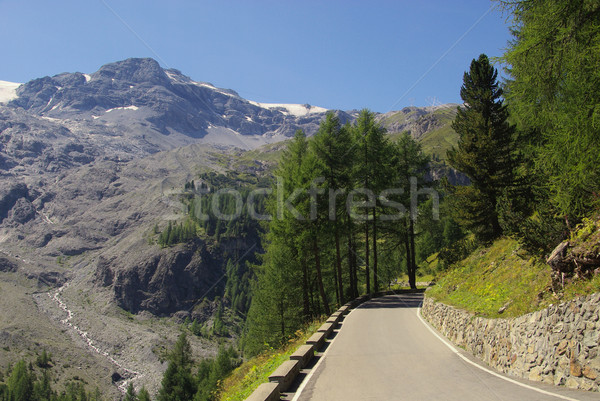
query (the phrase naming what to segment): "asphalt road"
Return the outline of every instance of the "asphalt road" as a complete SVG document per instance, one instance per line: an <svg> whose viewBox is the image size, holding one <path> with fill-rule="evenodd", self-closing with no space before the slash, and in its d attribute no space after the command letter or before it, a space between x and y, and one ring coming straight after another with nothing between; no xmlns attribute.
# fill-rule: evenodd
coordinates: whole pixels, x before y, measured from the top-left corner
<svg viewBox="0 0 600 401"><path fill-rule="evenodd" d="M393 400L442 400L446 401L489 400L600 400L600 394L566 389L512 378L507 380L474 366L473 358L461 351L451 349L417 314L422 298L422 294L405 294L384 297L367 302L346 316L337 334L291 398L295 400L333 401L372 400L380 401ZM458 353L469 359L471 363L460 357ZM508 380L516 381L522 385L516 384Z"/></svg>

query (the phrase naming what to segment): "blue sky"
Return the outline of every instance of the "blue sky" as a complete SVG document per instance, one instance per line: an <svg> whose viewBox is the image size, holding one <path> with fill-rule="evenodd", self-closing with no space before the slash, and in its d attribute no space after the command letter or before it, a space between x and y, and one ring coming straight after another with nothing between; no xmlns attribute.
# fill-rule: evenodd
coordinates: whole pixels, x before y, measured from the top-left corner
<svg viewBox="0 0 600 401"><path fill-rule="evenodd" d="M254 101L277 103L304 103L343 110L367 108L381 113L410 105L423 106L437 103L460 102L459 92L463 74L472 59L483 53L493 57L501 55L510 38L506 16L497 10L489 10L495 4L484 0L363 1L263 0L230 1L180 0L164 1L142 0L0 0L0 80L19 82L63 72L94 72L103 64L133 57L154 57L163 67L176 68L197 81L209 82L219 87L234 89L243 97Z"/></svg>

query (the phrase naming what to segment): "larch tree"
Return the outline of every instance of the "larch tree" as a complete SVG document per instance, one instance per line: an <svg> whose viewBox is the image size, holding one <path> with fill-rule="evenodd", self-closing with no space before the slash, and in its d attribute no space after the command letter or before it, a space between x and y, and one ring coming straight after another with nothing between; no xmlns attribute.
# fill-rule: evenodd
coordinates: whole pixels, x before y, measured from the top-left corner
<svg viewBox="0 0 600 401"><path fill-rule="evenodd" d="M598 149L600 122L600 4L596 1L580 0L563 1L557 0L512 0L499 2L512 14L512 27L513 39L502 58L510 78L507 83L507 102L512 116L520 130L526 134L533 166L532 172L537 179L535 185L540 188L534 202L546 207L537 207L535 211L537 218L551 223L553 215L562 216L563 226L574 225L600 206L600 153ZM540 236L547 241L553 231L541 228Z"/></svg>
<svg viewBox="0 0 600 401"><path fill-rule="evenodd" d="M419 189L423 185L429 159L423 152L420 145L408 133L404 133L394 145L393 158L393 170L392 175L395 179L397 186L404 189L404 196L401 197L402 203L407 209L404 218L404 230L398 237L403 237L405 246L406 256L407 273L409 280L409 284L412 289L416 289L416 269L415 224L418 217L417 205L413 203L413 196L418 196Z"/></svg>
<svg viewBox="0 0 600 401"><path fill-rule="evenodd" d="M387 187L389 177L390 165L389 160L390 144L385 134L386 130L375 119L375 114L366 109L362 109L353 128L356 147L357 160L354 174L357 186L375 195ZM374 200L367 200L368 208L364 216L365 254L365 264L367 293L371 292L370 263L372 260L373 276L373 289L376 293L379 287L377 270L378 266L377 237L378 220L377 216L378 210L376 196ZM372 254L373 258L368 257ZM372 240L372 246L369 245Z"/></svg>
<svg viewBox="0 0 600 401"><path fill-rule="evenodd" d="M351 186L352 162L351 158L353 145L348 127L341 126L338 118L330 111L320 126L311 143L317 157L321 162L322 172L318 172L325 178L325 190L324 199L326 208L328 223L333 234L335 249L335 274L337 302L340 306L345 303L342 269L342 256L341 243L343 219L347 218L345 202L338 200L338 196L347 194Z"/></svg>

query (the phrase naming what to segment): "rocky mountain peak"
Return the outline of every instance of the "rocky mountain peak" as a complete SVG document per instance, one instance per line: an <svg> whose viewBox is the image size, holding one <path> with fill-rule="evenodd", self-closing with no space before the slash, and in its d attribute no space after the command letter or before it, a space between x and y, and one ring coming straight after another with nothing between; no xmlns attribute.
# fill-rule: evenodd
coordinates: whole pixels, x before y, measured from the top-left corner
<svg viewBox="0 0 600 401"><path fill-rule="evenodd" d="M130 58L125 60L104 65L98 71L91 75L91 81L98 80L123 81L124 83L137 84L142 84L150 86L154 85L169 86L170 82L164 70L157 61L151 58Z"/></svg>
<svg viewBox="0 0 600 401"><path fill-rule="evenodd" d="M81 132L93 132L109 140L118 137L123 148L135 148L137 157L141 151L147 154L199 142L206 142L249 149L291 137L297 129L302 129L309 135L315 133L327 109L311 106L257 103L242 98L233 90L219 88L209 83L195 81L174 69L164 70L155 59L148 58L132 58L104 65L93 74L67 73L36 79L21 85L17 91L18 97L8 103L8 108L21 109L36 116L57 122L61 121L71 129L75 128ZM342 121L349 121L352 117L342 112L338 112Z"/></svg>

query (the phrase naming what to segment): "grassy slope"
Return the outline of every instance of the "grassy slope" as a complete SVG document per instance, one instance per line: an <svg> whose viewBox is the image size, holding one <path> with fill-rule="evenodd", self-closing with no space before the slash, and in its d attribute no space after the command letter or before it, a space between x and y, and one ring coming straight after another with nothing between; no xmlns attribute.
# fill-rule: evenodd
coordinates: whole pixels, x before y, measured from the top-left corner
<svg viewBox="0 0 600 401"><path fill-rule="evenodd" d="M258 148L252 150L241 152L236 158L233 165L242 164L250 164L259 161L273 164L278 162L284 149L286 148L290 141L291 140L285 140L285 141L264 145Z"/></svg>
<svg viewBox="0 0 600 401"><path fill-rule="evenodd" d="M296 350L299 346L304 344L309 337L320 327L325 319L315 321L304 330L298 333L297 337L278 349L272 349L248 360L236 369L223 381L218 399L222 401L240 401L244 400L262 383L268 382L268 376Z"/></svg>
<svg viewBox="0 0 600 401"><path fill-rule="evenodd" d="M448 123L447 124L426 134L421 138L420 143L422 146L425 153L429 155L435 155L441 160L446 160L446 152L458 144L458 136Z"/></svg>
<svg viewBox="0 0 600 401"><path fill-rule="evenodd" d="M427 294L435 299L445 303L475 312L476 314L493 317L499 316L498 310L508 304L503 316L515 316L537 309L542 308L552 301L544 295L550 284L550 267L527 255L514 240L504 238L497 241L488 248L479 249L458 264L439 279L435 286L428 290Z"/></svg>
<svg viewBox="0 0 600 401"><path fill-rule="evenodd" d="M441 108L436 110L432 113L435 119L442 125L426 133L419 139L425 153L432 156L434 155L444 162L446 159L446 153L452 146L456 146L458 140L458 136L451 126L451 124L456 114L455 108ZM385 127L395 123L405 123L407 116L402 112L398 112L382 120ZM399 132L390 132L390 139L395 140L402 134Z"/></svg>
<svg viewBox="0 0 600 401"><path fill-rule="evenodd" d="M439 301L488 317L506 317L517 316L544 308L550 304L567 300L575 297L600 291L600 275L591 280L576 280L566 286L561 294L554 294L550 289L551 280L550 276L551 270L547 264L529 255L513 239L501 238L487 248L480 248L440 277L435 286L427 290L427 295ZM499 314L499 309L507 305L505 312Z"/></svg>
<svg viewBox="0 0 600 401"><path fill-rule="evenodd" d="M18 273L0 273L0 332L2 336L0 343L0 370L6 372L9 366L22 358L28 363L32 361L45 350L53 355L50 372L53 388L60 391L69 383L80 381L86 385L89 392L99 387L107 397L115 397L119 394L114 386L110 385L110 376L113 372L114 367L104 359L84 348L82 342L77 338L73 339L72 334L65 326L53 320L39 308L34 299L35 295L45 300L50 298L45 294L40 292L34 281L25 279Z"/></svg>
<svg viewBox="0 0 600 401"><path fill-rule="evenodd" d="M458 134L452 129L451 124L456 114L456 109L438 109L433 113L444 125L425 134L420 140L422 146L425 153L429 155L435 155L441 160L446 160L446 152L458 143Z"/></svg>

